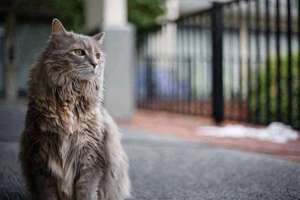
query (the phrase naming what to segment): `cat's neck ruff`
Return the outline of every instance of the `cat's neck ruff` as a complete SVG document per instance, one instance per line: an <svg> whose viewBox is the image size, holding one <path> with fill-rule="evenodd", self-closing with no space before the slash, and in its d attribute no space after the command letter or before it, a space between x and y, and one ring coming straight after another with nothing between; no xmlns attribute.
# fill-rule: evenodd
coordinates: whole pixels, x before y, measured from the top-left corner
<svg viewBox="0 0 300 200"><path fill-rule="evenodd" d="M84 81L86 82L77 82L75 85L74 82L70 82L62 86L53 86L44 90L48 92L46 92L39 94L35 91L30 92L31 96L29 96L29 102L34 108L37 112L41 114L41 117L46 119L44 124L42 119L40 126L42 131L57 130L54 132L62 132L67 134L71 134L83 128L84 128L84 122L92 119L93 118L99 118L99 121L101 121L101 116L102 100L100 92L98 83Z"/></svg>

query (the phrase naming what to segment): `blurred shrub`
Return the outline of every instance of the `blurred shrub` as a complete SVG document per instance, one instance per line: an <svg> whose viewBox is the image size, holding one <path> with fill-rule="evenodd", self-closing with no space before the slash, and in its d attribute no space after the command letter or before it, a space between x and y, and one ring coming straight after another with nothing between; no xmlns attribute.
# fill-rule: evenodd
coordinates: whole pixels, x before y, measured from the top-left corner
<svg viewBox="0 0 300 200"><path fill-rule="evenodd" d="M265 65L261 66L259 71L253 74L253 78L256 83L252 85L251 95L250 100L250 114L255 115L257 104L260 108L258 119L259 122L276 121L276 112L278 96L277 91L278 84L276 79L277 73L277 61L276 57L269 57L270 67L270 82L269 84L270 88L268 89L270 94L270 119L266 119L266 114L267 84L267 80L266 71ZM299 100L300 91L299 66L299 53L292 54L292 98L293 114L292 116L293 124L298 126L299 128L300 124L299 117L300 113L297 112L300 103ZM288 77L288 55L281 56L281 63L280 67L281 69L280 73L281 101L281 117L283 122L287 122L288 110L288 93L287 89ZM256 79L259 75L260 85L260 91L258 92L257 88L257 84Z"/></svg>
<svg viewBox="0 0 300 200"><path fill-rule="evenodd" d="M84 24L84 4L83 0L18 0L17 3L17 8L22 11L22 10L26 11L31 10L32 14L33 15L34 15L34 11L37 11L41 13L44 13L45 17L47 15L54 17L54 16L58 18L63 21L65 26L69 29L71 29L75 31L80 31Z"/></svg>
<svg viewBox="0 0 300 200"><path fill-rule="evenodd" d="M165 10L163 5L164 1L162 0L128 0L128 20L136 26L138 30L141 30L149 28L149 27L157 24L157 18L165 13Z"/></svg>
<svg viewBox="0 0 300 200"><path fill-rule="evenodd" d="M21 9L27 10L31 10L44 11L48 13L54 13L55 17L57 17L62 20L67 27L75 31L80 31L84 24L84 0L17 0L17 7ZM128 20L136 26L138 30L142 30L157 24L157 18L165 13L164 4L164 0L128 0Z"/></svg>
<svg viewBox="0 0 300 200"><path fill-rule="evenodd" d="M51 7L57 12L59 18L71 29L75 31L78 31L82 29L84 24L84 4L83 0L50 0L49 2Z"/></svg>

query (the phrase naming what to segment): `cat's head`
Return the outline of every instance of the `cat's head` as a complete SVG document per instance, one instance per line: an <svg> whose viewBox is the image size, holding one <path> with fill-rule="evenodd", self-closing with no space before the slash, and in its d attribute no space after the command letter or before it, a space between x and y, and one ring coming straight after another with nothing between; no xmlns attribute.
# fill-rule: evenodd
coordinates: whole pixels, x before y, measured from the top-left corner
<svg viewBox="0 0 300 200"><path fill-rule="evenodd" d="M48 69L48 73L57 78L64 79L56 81L62 81L66 79L89 80L102 76L104 65L104 55L101 49L101 45L103 41L104 37L104 33L100 33L93 36L87 36L79 34L74 33L66 30L61 22L57 19L53 19L52 24L52 31L49 42L49 45L46 52L46 61Z"/></svg>

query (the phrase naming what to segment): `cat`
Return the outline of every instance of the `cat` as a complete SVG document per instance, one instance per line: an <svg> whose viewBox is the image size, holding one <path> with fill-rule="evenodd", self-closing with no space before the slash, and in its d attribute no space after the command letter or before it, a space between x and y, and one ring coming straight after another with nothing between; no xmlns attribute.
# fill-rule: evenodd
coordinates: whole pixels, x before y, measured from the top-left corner
<svg viewBox="0 0 300 200"><path fill-rule="evenodd" d="M52 20L52 32L46 47L30 71L28 86L28 110L26 115L25 128L22 134L20 152L21 166L31 199L37 200L122 200L130 196L130 182L128 174L128 161L127 156L121 144L119 131L115 123L103 106L103 91L104 55L101 48L105 33L99 33L91 37L74 33L66 30L61 22L57 19Z"/></svg>

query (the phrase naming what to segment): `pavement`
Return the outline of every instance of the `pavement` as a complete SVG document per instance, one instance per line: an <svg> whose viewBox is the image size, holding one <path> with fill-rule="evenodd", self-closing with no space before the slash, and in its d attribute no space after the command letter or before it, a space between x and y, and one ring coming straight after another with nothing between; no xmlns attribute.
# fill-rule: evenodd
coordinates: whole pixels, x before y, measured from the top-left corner
<svg viewBox="0 0 300 200"><path fill-rule="evenodd" d="M173 113L164 111L139 109L135 113L133 117L130 121L121 121L120 123L123 127L134 128L138 128L144 130L149 130L153 133L161 135L171 135L193 142L221 146L229 148L268 154L274 155L280 158L300 162L300 137L297 140L292 140L285 143L277 143L268 141L264 141L252 138L241 138L219 137L210 136L198 128L203 127L215 127L216 125L211 117L207 117L199 115L186 115L178 113ZM254 128L265 128L267 127L244 123L237 121L230 121L226 120L221 124L219 126L236 124ZM300 136L300 132L298 129L298 134Z"/></svg>
<svg viewBox="0 0 300 200"><path fill-rule="evenodd" d="M132 198L129 200L261 200L300 200L300 163L280 159L269 155L233 150L205 144L193 143L177 137L160 135L144 129L120 127L123 134L123 143L129 157L130 163L130 175L132 183ZM26 110L23 104L15 105L2 105L0 107L0 200L5 200L26 199L23 180L21 174L17 157L19 136L23 127L24 115Z"/></svg>

